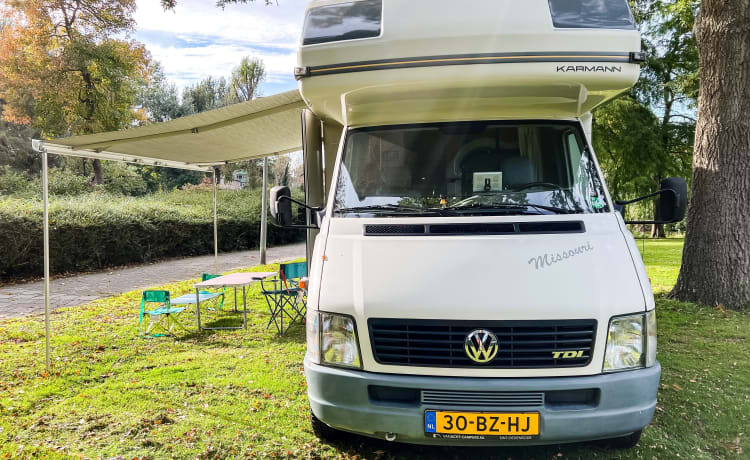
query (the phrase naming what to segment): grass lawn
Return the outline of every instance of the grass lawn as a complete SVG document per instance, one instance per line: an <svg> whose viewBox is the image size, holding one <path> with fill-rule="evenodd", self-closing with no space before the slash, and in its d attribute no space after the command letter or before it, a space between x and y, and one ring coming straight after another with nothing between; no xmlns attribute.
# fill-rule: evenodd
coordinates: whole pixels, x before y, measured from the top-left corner
<svg viewBox="0 0 750 460"><path fill-rule="evenodd" d="M676 280L682 245L680 240L647 242L645 257L658 298L659 355L663 370L657 413L637 448L629 451L608 451L590 444L533 448L451 449L406 446L354 437L345 443L330 445L318 442L310 431L302 361L305 348L303 327L297 326L284 338L264 329L268 314L257 288L252 289L249 298L251 309L249 330L146 340L137 337L136 322L141 292L133 292L80 307L60 310L53 315L53 369L50 376L44 373L43 321L39 317L0 323L0 458L232 458L236 457L277 458L538 458L664 459L669 458L747 458L750 454L750 315L670 301L663 296ZM192 280L163 286L175 295L190 291ZM192 314L184 321L193 326Z"/></svg>

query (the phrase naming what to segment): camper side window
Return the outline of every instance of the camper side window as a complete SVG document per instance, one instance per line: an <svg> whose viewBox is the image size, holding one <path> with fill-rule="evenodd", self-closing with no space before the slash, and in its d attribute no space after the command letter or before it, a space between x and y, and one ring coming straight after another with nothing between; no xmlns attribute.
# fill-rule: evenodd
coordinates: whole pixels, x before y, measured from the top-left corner
<svg viewBox="0 0 750 460"><path fill-rule="evenodd" d="M303 45L308 45L355 39L378 37L381 32L382 8L382 0L361 0L352 2L341 3L313 8L308 11L303 30Z"/></svg>
<svg viewBox="0 0 750 460"><path fill-rule="evenodd" d="M626 0L549 0L550 7L554 28L594 28L617 29L635 29L635 21Z"/></svg>

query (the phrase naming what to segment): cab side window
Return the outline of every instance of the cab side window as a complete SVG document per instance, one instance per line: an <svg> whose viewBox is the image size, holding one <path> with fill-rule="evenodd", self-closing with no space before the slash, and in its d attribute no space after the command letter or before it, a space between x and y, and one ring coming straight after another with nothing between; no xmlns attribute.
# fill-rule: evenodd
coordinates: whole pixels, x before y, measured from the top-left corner
<svg viewBox="0 0 750 460"><path fill-rule="evenodd" d="M615 29L635 29L635 21L626 0L549 0L550 7L554 28L592 28Z"/></svg>
<svg viewBox="0 0 750 460"><path fill-rule="evenodd" d="M328 5L310 9L306 17L303 30L303 45L308 45L355 39L378 37L381 33L382 11L382 0L362 0Z"/></svg>

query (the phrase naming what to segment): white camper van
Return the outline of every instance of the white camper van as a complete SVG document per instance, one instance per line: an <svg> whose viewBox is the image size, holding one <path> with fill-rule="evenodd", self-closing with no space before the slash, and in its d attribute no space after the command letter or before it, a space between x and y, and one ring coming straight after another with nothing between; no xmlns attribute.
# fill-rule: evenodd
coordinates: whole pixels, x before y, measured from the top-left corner
<svg viewBox="0 0 750 460"><path fill-rule="evenodd" d="M656 324L651 286L639 253L623 218L622 205L611 198L591 144L592 109L630 89L639 76L640 36L626 0L314 0L308 7L295 73L307 108L303 116L310 257L306 370L313 428L321 438L348 432L406 443L461 445L526 445L609 439L616 446L634 446L654 413L660 368L656 358ZM659 195L660 222L675 222L685 217L686 183L674 178L665 181ZM278 225L290 225L292 200L286 187L272 189L271 213Z"/></svg>

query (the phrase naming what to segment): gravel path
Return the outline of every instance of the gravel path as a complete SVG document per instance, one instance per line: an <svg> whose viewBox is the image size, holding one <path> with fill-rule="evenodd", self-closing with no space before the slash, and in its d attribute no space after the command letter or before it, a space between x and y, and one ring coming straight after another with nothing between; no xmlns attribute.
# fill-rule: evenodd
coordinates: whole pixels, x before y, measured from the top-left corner
<svg viewBox="0 0 750 460"><path fill-rule="evenodd" d="M50 308L53 310L60 307L80 305L96 299L107 297L134 290L197 277L203 272L214 272L214 257L210 255L151 263L122 269L112 270L52 280L50 288ZM44 304L43 281L0 287L0 320L44 313ZM230 253L219 254L219 272L259 265L259 252L255 250ZM305 243L269 248L267 252L267 262L272 263L305 257Z"/></svg>

